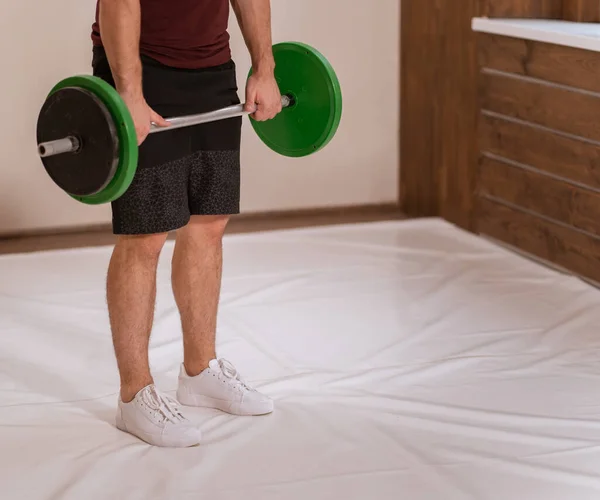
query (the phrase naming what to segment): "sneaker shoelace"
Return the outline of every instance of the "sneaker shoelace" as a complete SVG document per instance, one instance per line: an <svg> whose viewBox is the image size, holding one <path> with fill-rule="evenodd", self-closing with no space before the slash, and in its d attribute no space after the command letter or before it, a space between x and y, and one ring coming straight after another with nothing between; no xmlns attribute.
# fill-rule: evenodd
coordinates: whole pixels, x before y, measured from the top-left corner
<svg viewBox="0 0 600 500"><path fill-rule="evenodd" d="M172 423L174 424L186 421L188 420L180 413L177 401L166 395L159 393L154 386L150 386L141 393L141 399L145 405L160 416L160 423Z"/></svg>
<svg viewBox="0 0 600 500"><path fill-rule="evenodd" d="M222 375L228 379L229 383L233 384L243 390L252 390L245 382L241 377L239 373L235 367L232 363L225 359L222 358L217 360L220 371Z"/></svg>

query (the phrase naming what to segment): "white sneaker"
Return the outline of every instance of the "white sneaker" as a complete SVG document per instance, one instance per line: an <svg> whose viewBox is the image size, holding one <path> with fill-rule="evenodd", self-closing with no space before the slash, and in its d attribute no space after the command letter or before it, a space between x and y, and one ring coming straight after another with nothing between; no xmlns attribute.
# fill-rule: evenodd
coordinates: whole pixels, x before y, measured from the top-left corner
<svg viewBox="0 0 600 500"><path fill-rule="evenodd" d="M216 408L232 414L246 416L267 414L273 412L274 404L271 399L248 386L241 378L234 366L229 362L223 359L211 361L208 368L197 376L190 378L182 364L179 380L177 398L181 404L188 406Z"/></svg>
<svg viewBox="0 0 600 500"><path fill-rule="evenodd" d="M141 390L130 403L124 403L119 399L116 422L117 428L131 434L152 445L164 447L188 447L200 444L201 436L200 430L181 414L176 401L172 398L159 392L154 385L149 385Z"/></svg>

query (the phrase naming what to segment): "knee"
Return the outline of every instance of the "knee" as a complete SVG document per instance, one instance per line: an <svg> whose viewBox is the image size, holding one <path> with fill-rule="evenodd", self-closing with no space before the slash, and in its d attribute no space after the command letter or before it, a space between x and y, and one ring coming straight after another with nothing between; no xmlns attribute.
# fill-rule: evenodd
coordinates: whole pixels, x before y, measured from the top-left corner
<svg viewBox="0 0 600 500"><path fill-rule="evenodd" d="M189 224L182 231L184 236L203 244L220 244L222 240L227 225L229 220L229 216L196 216L198 217L193 217Z"/></svg>
<svg viewBox="0 0 600 500"><path fill-rule="evenodd" d="M154 234L152 235L145 235L120 237L117 243L117 248L122 251L132 256L146 260L158 260L165 242L167 238L167 234Z"/></svg>

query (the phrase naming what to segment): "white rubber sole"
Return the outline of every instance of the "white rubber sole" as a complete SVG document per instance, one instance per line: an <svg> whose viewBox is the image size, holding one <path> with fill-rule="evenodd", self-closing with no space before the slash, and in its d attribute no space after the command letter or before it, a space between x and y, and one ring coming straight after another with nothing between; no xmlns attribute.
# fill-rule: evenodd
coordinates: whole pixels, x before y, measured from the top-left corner
<svg viewBox="0 0 600 500"><path fill-rule="evenodd" d="M257 405L255 408L243 409L241 403L218 399L200 395L190 394L187 391L177 390L177 399L183 406L210 408L217 409L227 413L239 416L257 416L269 414L273 412L274 408L273 402L269 402L262 405Z"/></svg>
<svg viewBox="0 0 600 500"><path fill-rule="evenodd" d="M159 435L153 436L143 432L134 432L129 430L123 421L120 410L116 418L116 427L121 431L129 434L153 446L171 448L186 448L195 447L200 445L200 441L196 439L191 440L189 439L174 440L169 443L164 443L164 437Z"/></svg>

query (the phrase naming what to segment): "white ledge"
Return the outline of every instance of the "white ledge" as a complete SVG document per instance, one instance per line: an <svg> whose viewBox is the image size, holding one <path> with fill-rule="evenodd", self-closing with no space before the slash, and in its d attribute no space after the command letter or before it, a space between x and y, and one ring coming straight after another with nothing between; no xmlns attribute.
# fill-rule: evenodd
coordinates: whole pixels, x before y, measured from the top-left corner
<svg viewBox="0 0 600 500"><path fill-rule="evenodd" d="M528 19L505 19L473 18L472 27L474 31L530 40L600 52L600 23L583 23L554 20Z"/></svg>

